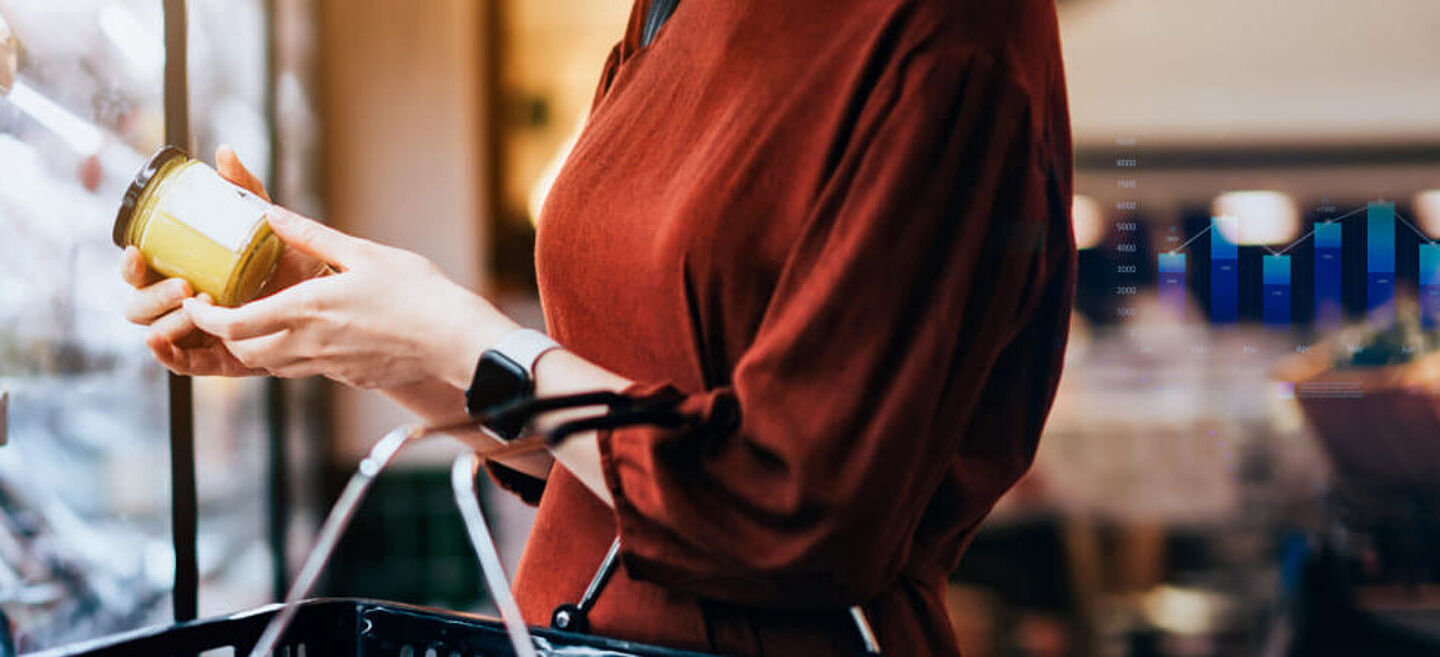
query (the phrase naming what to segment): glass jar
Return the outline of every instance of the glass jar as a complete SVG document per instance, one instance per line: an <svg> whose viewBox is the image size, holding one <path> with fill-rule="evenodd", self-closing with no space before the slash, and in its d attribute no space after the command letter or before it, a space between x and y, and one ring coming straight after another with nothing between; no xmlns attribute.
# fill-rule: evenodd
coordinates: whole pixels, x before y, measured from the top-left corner
<svg viewBox="0 0 1440 657"><path fill-rule="evenodd" d="M151 270L188 281L196 294L207 293L218 305L237 306L255 298L272 275L284 246L264 219L271 206L267 201L221 177L215 170L175 147L164 147L142 169L125 193L113 230L113 239L118 246L136 245Z"/></svg>

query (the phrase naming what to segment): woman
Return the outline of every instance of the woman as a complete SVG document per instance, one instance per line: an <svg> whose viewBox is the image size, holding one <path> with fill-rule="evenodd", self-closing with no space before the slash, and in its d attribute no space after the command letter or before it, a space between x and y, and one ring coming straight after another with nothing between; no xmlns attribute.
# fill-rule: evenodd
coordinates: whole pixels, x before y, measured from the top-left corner
<svg viewBox="0 0 1440 657"><path fill-rule="evenodd" d="M846 608L862 604L888 655L958 654L942 603L946 577L992 504L1028 467L1058 378L1073 280L1073 244L1068 221L1071 157L1054 7L1050 0L793 0L786 2L684 1L649 46L639 43L647 1L639 0L626 36L610 55L590 119L544 205L537 242L537 273L549 331L563 348L529 352L536 395L609 388L669 404L700 419L696 425L675 429L636 427L577 436L545 458L496 465L496 479L541 507L515 583L528 622L544 624L555 606L578 599L617 532L622 565L589 617L595 632L639 641L738 655L841 655L860 650ZM517 325L483 299L449 281L420 256L360 240L278 209L269 221L293 249L283 272L312 270L304 255L330 263L340 273L299 283L235 310L192 299L181 281L150 281L136 252L126 253L126 277L139 288L129 318L153 327L146 341L163 364L187 374L323 376L384 391L425 418L449 419L460 411L482 355L512 337ZM221 151L217 162L224 175L257 188L231 152Z"/></svg>

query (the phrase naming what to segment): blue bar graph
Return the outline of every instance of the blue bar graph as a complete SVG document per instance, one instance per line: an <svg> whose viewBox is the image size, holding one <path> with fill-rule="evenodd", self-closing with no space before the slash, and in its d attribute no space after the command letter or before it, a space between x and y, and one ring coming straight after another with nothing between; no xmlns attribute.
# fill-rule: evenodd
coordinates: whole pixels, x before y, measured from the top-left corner
<svg viewBox="0 0 1440 657"><path fill-rule="evenodd" d="M1337 222L1316 223L1314 230L1314 302L1316 323L1324 327L1336 327L1343 321L1344 309L1343 305L1341 275L1342 251L1342 225Z"/></svg>
<svg viewBox="0 0 1440 657"><path fill-rule="evenodd" d="M1210 234L1211 298L1211 322L1216 323L1234 323L1238 317L1238 251L1236 243L1231 241L1220 227L1222 222L1228 225L1231 234L1238 234L1236 217L1212 217Z"/></svg>
<svg viewBox="0 0 1440 657"><path fill-rule="evenodd" d="M1397 298L1403 280L1406 295L1412 284L1418 284L1419 310L1425 328L1440 330L1440 241L1433 240L1399 213L1395 202L1377 200L1338 214L1333 205L1321 209L1331 218L1316 220L1307 232L1287 244L1250 242L1240 249L1241 218L1222 214L1210 217L1208 227L1182 242L1167 252L1158 254L1158 295L1161 307L1180 318L1187 310L1189 283L1208 290L1209 322L1217 326L1261 319L1267 326L1278 327L1313 321L1315 327L1329 332L1339 328L1348 315L1363 308L1369 321L1382 326L1396 321ZM1192 281L1186 248L1193 243L1208 244L1208 253L1200 251L1201 264ZM1419 237L1418 258L1411 260L1410 244L1414 244L1411 232ZM1246 286L1241 295L1242 258ZM1363 233L1360 228L1359 223L1362 212L1365 220ZM1313 273L1305 262L1308 257L1313 260ZM1296 317L1297 305L1306 316ZM1309 256L1303 250L1309 241ZM1296 257L1302 269L1295 270Z"/></svg>
<svg viewBox="0 0 1440 657"><path fill-rule="evenodd" d="M1367 314L1373 321L1390 322L1394 321L1395 273L1395 206L1393 202L1369 202L1367 207L1366 286L1366 303Z"/></svg>
<svg viewBox="0 0 1440 657"><path fill-rule="evenodd" d="M1171 312L1175 317L1183 317L1186 304L1186 255L1178 253L1161 253L1158 261L1159 279L1159 296L1161 305Z"/></svg>
<svg viewBox="0 0 1440 657"><path fill-rule="evenodd" d="M1440 244L1432 243L1421 243L1419 247L1419 303L1422 323L1425 328L1433 328L1440 324Z"/></svg>
<svg viewBox="0 0 1440 657"><path fill-rule="evenodd" d="M1268 325L1288 325L1291 320L1291 257L1287 255L1265 255L1262 261L1263 320Z"/></svg>

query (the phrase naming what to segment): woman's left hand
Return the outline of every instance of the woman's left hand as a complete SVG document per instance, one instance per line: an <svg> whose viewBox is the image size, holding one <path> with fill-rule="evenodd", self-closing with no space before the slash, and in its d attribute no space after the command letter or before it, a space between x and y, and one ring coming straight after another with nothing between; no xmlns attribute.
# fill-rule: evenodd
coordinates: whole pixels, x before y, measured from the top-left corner
<svg viewBox="0 0 1440 657"><path fill-rule="evenodd" d="M237 308L223 308L192 297L183 304L198 328L221 339L232 354L247 366L284 377L323 376L360 388L390 388L438 378L463 389L481 352L519 326L484 299L448 279L432 262L414 253L353 237L278 207L268 217L271 227L287 244L330 264L339 273L305 281Z"/></svg>

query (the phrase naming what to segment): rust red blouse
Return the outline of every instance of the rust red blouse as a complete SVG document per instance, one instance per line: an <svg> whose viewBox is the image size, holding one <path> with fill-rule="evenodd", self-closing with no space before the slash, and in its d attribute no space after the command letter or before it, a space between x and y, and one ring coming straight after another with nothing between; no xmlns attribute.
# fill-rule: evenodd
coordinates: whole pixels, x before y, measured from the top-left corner
<svg viewBox="0 0 1440 657"><path fill-rule="evenodd" d="M576 353L636 381L637 395L669 395L705 420L698 430L623 429L600 436L603 465L617 508L605 507L560 467L546 484L516 585L527 620L544 625L555 605L577 600L618 530L624 563L590 617L596 633L735 655L835 655L857 653L860 643L845 609L862 602L889 655L956 654L943 603L945 579L992 504L1029 466L1059 375L1074 274L1070 226L1071 154L1053 0L684 0L650 47L637 45L646 0L639 0L628 33L608 61L591 118L546 202L538 236L537 265L542 301L553 337ZM539 481L500 477L535 497Z"/></svg>

